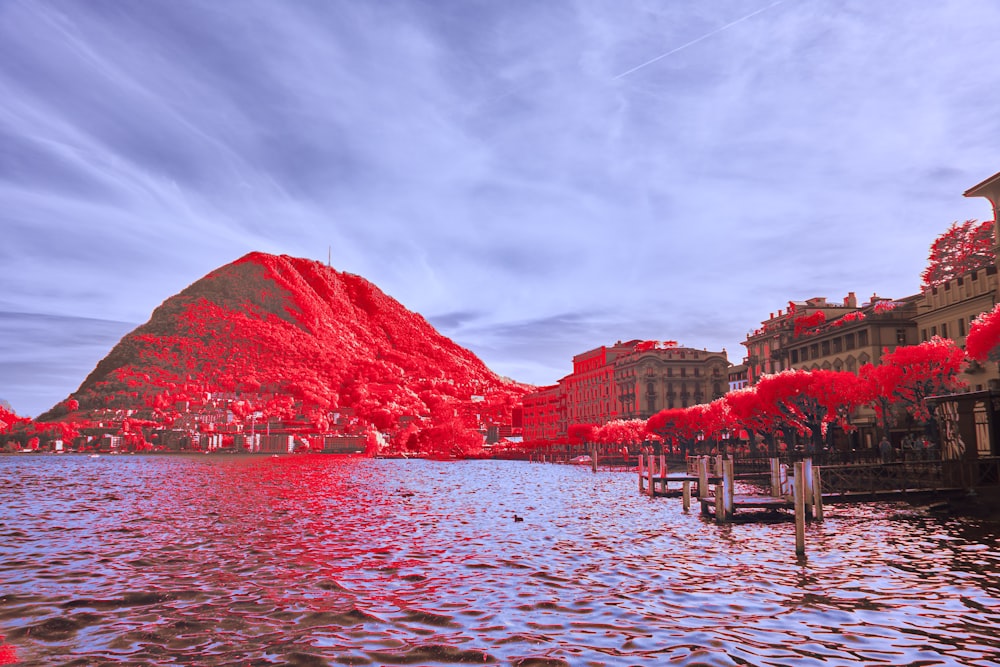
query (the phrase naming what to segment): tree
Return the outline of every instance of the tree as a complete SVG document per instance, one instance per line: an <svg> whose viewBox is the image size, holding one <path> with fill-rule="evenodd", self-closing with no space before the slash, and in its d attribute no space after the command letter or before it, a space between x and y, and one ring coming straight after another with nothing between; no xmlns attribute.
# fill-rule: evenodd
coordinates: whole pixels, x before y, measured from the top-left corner
<svg viewBox="0 0 1000 667"><path fill-rule="evenodd" d="M934 287L976 269L994 265L996 258L994 247L994 221L986 221L981 223L975 220L967 220L963 223L953 222L946 232L937 237L931 246L927 266L921 276L924 286Z"/></svg>
<svg viewBox="0 0 1000 667"><path fill-rule="evenodd" d="M956 392L966 386L958 379L965 357L964 353L952 340L936 337L914 346L899 346L893 352L883 352L880 365L866 364L859 369L859 376L869 384L869 400L883 424L883 428L886 433L893 422L892 407L899 406L911 415L916 422L924 424L931 418L925 402L926 397Z"/></svg>
<svg viewBox="0 0 1000 667"><path fill-rule="evenodd" d="M983 362L989 360L997 361L997 349L1000 344L1000 303L990 311L979 315L970 325L969 332L965 342L965 351L968 356L976 361Z"/></svg>

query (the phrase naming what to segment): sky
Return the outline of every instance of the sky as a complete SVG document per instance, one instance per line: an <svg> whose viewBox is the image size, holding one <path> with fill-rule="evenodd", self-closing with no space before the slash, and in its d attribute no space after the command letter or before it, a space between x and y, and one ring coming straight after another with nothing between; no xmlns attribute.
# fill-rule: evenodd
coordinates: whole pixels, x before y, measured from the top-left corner
<svg viewBox="0 0 1000 667"><path fill-rule="evenodd" d="M683 1L677 0L142 0L0 0L0 395L21 415L36 416L69 395L124 334L146 321L159 304L209 272L254 250L310 258L365 277L504 375L531 384L552 384L572 370L572 355L624 339L676 340L683 346L726 351L733 364L744 358L746 335L790 300L917 294L931 242L954 221L992 218L987 200L962 197L964 191L1000 170L1000 4L991 0Z"/></svg>

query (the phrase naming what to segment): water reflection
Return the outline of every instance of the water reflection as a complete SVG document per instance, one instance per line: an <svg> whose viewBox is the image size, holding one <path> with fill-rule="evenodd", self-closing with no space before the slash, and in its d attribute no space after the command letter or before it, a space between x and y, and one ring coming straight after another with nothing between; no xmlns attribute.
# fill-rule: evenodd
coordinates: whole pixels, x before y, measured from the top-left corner
<svg viewBox="0 0 1000 667"><path fill-rule="evenodd" d="M807 527L807 560L795 559L793 529L788 522L715 525L681 509L680 500L639 497L633 475L515 462L370 461L318 456L273 458L81 456L0 457L0 631L23 664L205 664L396 665L416 664L623 665L664 663L726 665L847 664L988 664L1000 654L1000 591L996 526L973 520L943 520L903 505L828 507L826 521Z"/></svg>

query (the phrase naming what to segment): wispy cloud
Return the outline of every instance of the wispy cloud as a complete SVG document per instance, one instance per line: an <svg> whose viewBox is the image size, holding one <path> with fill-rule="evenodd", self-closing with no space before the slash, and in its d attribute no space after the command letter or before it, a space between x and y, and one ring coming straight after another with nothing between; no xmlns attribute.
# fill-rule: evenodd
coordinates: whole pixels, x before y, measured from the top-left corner
<svg viewBox="0 0 1000 667"><path fill-rule="evenodd" d="M553 382L572 354L620 338L664 338L741 355L743 335L788 299L877 293L898 297L915 292L930 241L953 220L990 215L986 203L962 199L964 189L998 170L1000 87L996 70L1000 8L989 0L869 3L722 2L694 4L565 0L541 3L307 1L68 3L43 1L0 3L0 262L0 310L142 322L161 301L213 269L255 249L325 259L329 247L334 267L363 275L519 380ZM441 314L480 313L474 325ZM72 387L51 387L57 401Z"/></svg>

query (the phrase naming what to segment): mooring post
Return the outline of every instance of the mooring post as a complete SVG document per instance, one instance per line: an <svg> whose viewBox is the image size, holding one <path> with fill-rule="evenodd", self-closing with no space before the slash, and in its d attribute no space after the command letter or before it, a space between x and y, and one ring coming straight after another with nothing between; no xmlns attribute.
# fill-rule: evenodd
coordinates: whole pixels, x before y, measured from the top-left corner
<svg viewBox="0 0 1000 667"><path fill-rule="evenodd" d="M648 493L650 497L655 497L654 474L654 455L649 453L648 458L648 480L647 478L648 486Z"/></svg>
<svg viewBox="0 0 1000 667"><path fill-rule="evenodd" d="M700 456L697 460L698 484L698 496L699 500L707 497L708 477L708 459L704 456Z"/></svg>
<svg viewBox="0 0 1000 667"><path fill-rule="evenodd" d="M769 458L771 479L771 495L774 497L781 497L780 465L779 458Z"/></svg>
<svg viewBox="0 0 1000 667"><path fill-rule="evenodd" d="M723 460L723 477L722 482L724 509L726 520L732 519L735 511L734 502L734 463L731 459Z"/></svg>
<svg viewBox="0 0 1000 667"><path fill-rule="evenodd" d="M814 506L813 476L812 459L810 458L803 459L803 464L805 487L805 494L806 516L810 518L814 516Z"/></svg>
<svg viewBox="0 0 1000 667"><path fill-rule="evenodd" d="M641 452L638 456L638 490L641 495L644 491L643 485L644 465L644 460Z"/></svg>
<svg viewBox="0 0 1000 667"><path fill-rule="evenodd" d="M689 511L691 502L691 498L690 481L685 479L682 483L683 505L683 511Z"/></svg>
<svg viewBox="0 0 1000 667"><path fill-rule="evenodd" d="M805 467L804 462L800 461L794 464L793 494L794 500L795 528L795 550L797 555L804 555L805 551L805 491L806 487L805 478Z"/></svg>
<svg viewBox="0 0 1000 667"><path fill-rule="evenodd" d="M591 443L591 462L592 472L596 473L598 469L598 462L597 443Z"/></svg>
<svg viewBox="0 0 1000 667"><path fill-rule="evenodd" d="M821 475L821 466L816 466L813 471L814 516L816 520L823 521L823 516L822 484Z"/></svg>
<svg viewBox="0 0 1000 667"><path fill-rule="evenodd" d="M659 456L659 474L661 477L661 491L666 495L668 488L666 477L667 477L667 468L666 455L662 453Z"/></svg>
<svg viewBox="0 0 1000 667"><path fill-rule="evenodd" d="M725 509L723 485L720 479L720 482L716 484L714 497L715 503L715 518L717 523L725 523L727 519Z"/></svg>

